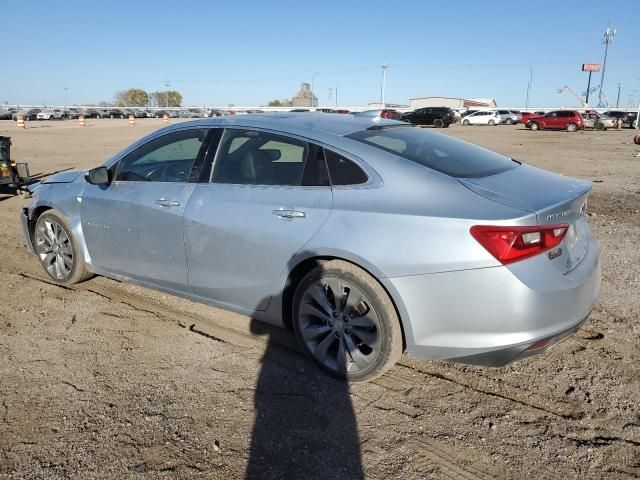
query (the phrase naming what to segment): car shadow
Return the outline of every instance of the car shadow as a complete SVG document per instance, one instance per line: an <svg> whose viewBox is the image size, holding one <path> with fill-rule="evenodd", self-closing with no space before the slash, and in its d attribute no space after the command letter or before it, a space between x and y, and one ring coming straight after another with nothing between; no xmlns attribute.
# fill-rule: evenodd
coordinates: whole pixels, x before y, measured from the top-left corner
<svg viewBox="0 0 640 480"><path fill-rule="evenodd" d="M343 479L356 480L364 478L357 425L348 382L332 377L321 370L299 350L293 334L254 319L250 322L252 334L269 337L263 357L254 395L255 416L246 475L246 479Z"/></svg>

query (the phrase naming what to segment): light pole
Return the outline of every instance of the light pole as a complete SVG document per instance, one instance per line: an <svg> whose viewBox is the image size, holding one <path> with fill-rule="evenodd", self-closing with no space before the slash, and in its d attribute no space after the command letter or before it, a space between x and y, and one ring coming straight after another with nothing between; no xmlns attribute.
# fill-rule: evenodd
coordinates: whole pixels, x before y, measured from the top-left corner
<svg viewBox="0 0 640 480"><path fill-rule="evenodd" d="M383 109L385 108L385 98L386 78L386 71L388 67L386 64L382 66L382 76L381 93L380 102Z"/></svg>
<svg viewBox="0 0 640 480"><path fill-rule="evenodd" d="M165 100L166 104L165 107L168 108L169 106L169 90L170 84L167 80L165 83L165 89L166 87L165 94Z"/></svg>
<svg viewBox="0 0 640 480"><path fill-rule="evenodd" d="M313 104L315 104L314 97L314 88L315 78L318 74L319 76L319 72L315 72L312 76L311 83L311 107L316 107L318 106Z"/></svg>
<svg viewBox="0 0 640 480"><path fill-rule="evenodd" d="M528 109L530 97L530 92L532 84L532 68L530 65L530 77L529 81L527 85L526 100L525 105L526 109Z"/></svg>
<svg viewBox="0 0 640 480"><path fill-rule="evenodd" d="M614 37L616 33L616 30L608 27L605 32L603 38L603 42L605 45L605 51L602 70L599 92L598 103L599 107L602 103L602 94L604 85L606 65L609 44L612 42Z"/></svg>
<svg viewBox="0 0 640 480"><path fill-rule="evenodd" d="M65 112L67 110L68 98L68 93L69 87L64 87L65 93L65 103L64 108Z"/></svg>

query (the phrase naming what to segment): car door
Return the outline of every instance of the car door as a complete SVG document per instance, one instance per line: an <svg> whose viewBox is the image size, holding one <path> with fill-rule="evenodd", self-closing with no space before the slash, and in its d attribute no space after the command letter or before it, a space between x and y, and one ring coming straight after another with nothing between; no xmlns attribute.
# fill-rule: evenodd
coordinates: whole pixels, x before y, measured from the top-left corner
<svg viewBox="0 0 640 480"><path fill-rule="evenodd" d="M168 133L153 139L129 153L110 169L111 182L107 185L87 185L81 197L81 222L84 236L92 264L104 271L156 284L163 287L179 290L187 290L187 269L182 228L184 209L195 185L190 179L195 164L203 158L206 150L207 129L191 128Z"/></svg>
<svg viewBox="0 0 640 480"><path fill-rule="evenodd" d="M258 130L237 128L225 130L215 157L211 179L196 186L185 211L185 242L189 268L189 286L193 294L227 304L255 310L266 309L271 297L278 292L278 281L292 258L320 228L329 215L332 203L332 194L321 149L300 139Z"/></svg>
<svg viewBox="0 0 640 480"><path fill-rule="evenodd" d="M478 125L487 124L488 120L488 112L477 112L477 113L473 115L471 123L478 124Z"/></svg>
<svg viewBox="0 0 640 480"><path fill-rule="evenodd" d="M559 116L559 112L555 111L552 111L545 115L542 122L544 128L553 129L557 129L560 121Z"/></svg>

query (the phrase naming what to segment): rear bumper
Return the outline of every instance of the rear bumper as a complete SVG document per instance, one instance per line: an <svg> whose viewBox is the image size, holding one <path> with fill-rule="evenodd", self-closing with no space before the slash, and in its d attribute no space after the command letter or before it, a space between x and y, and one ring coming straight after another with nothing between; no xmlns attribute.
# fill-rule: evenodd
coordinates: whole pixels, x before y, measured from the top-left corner
<svg viewBox="0 0 640 480"><path fill-rule="evenodd" d="M397 292L399 306L407 339L407 354L420 359L445 360L490 366L499 366L543 351L574 333L586 319L597 301L600 289L600 271L599 248L592 236L585 256L577 267L565 274L550 272L549 261L544 254L534 262L519 262L508 267L497 267L424 275L390 278L390 290ZM550 340L539 348L529 349L544 340Z"/></svg>

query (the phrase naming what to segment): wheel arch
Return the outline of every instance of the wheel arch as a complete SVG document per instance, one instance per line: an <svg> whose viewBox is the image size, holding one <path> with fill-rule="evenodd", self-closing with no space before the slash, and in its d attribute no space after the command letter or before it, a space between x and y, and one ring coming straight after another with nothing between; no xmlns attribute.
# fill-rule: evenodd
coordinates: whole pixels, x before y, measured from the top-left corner
<svg viewBox="0 0 640 480"><path fill-rule="evenodd" d="M296 288L299 283L309 271L318 266L333 260L339 260L347 262L365 271L384 289L393 305L399 320L402 334L403 352L407 346L413 344L413 333L408 317L408 313L398 293L391 283L385 281L385 277L372 265L356 256L337 252L310 255L299 258L291 265L282 290L281 301L281 312L283 325L287 330L292 330L292 303Z"/></svg>

